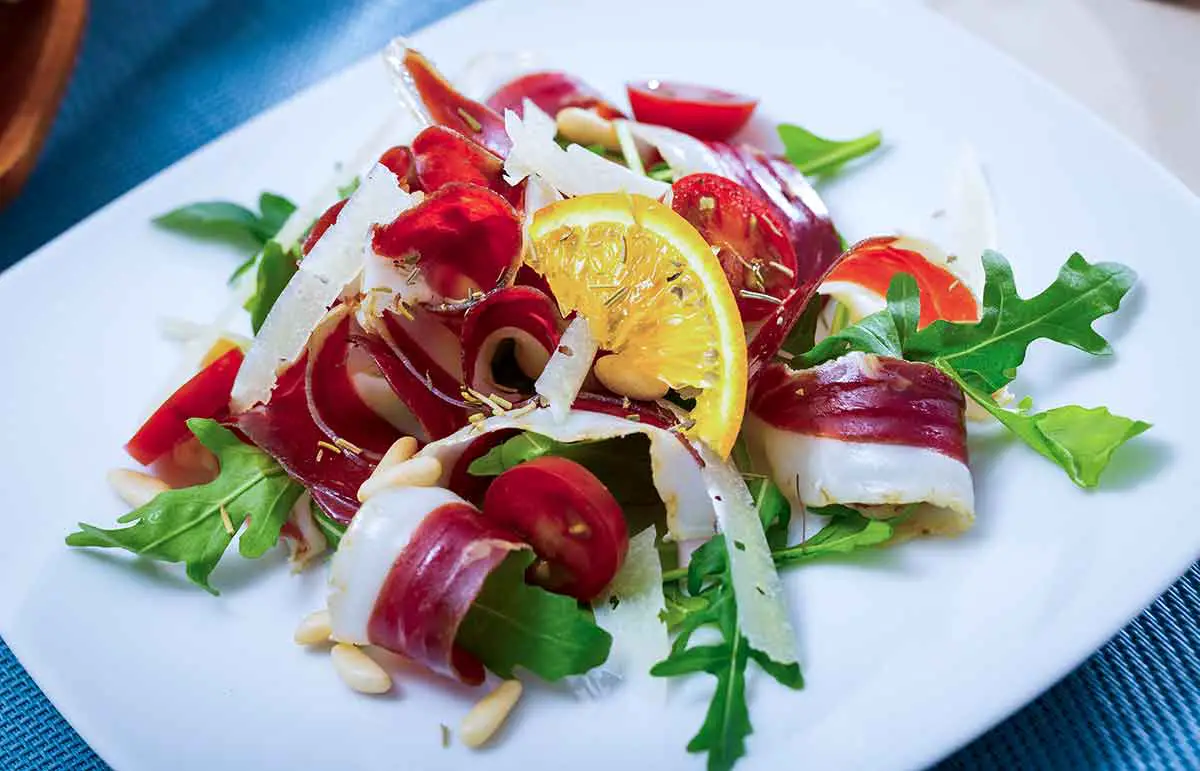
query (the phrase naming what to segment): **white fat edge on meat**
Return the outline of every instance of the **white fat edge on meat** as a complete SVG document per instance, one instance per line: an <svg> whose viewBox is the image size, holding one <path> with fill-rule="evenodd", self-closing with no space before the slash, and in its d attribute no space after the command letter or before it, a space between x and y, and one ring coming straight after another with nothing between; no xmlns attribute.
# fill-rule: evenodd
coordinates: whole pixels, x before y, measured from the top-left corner
<svg viewBox="0 0 1200 771"><path fill-rule="evenodd" d="M468 504L452 492L441 487L403 487L383 491L373 496L361 506L342 538L331 564L328 601L334 640L359 645L369 644L368 634L370 618L379 595L396 560L411 539L417 528L429 513L446 504Z"/></svg>
<svg viewBox="0 0 1200 771"><path fill-rule="evenodd" d="M623 192L642 194L657 200L662 198L670 189L670 185L632 171L624 165L612 162L583 147L573 144L564 149L555 140L557 129L554 119L526 98L523 105L523 116L507 109L504 116L506 131L513 145L505 161L505 180L514 185L528 177L537 177L567 197L594 193Z"/></svg>
<svg viewBox="0 0 1200 771"><path fill-rule="evenodd" d="M349 200L334 223L306 257L272 308L247 355L232 389L232 401L235 409L244 409L268 399L279 370L297 358L303 350L311 333L346 286L357 278L362 268L364 247L369 243L371 230L377 224L389 222L414 203L413 197L401 188L395 175L383 165L376 165Z"/></svg>
<svg viewBox="0 0 1200 771"><path fill-rule="evenodd" d="M677 541L711 537L714 532L715 515L699 464L674 432L615 416L573 409L563 421L556 420L547 408L538 408L525 414L493 416L425 446L415 455L435 457L442 463L443 475L440 484L447 484L455 463L472 441L485 434L502 429L515 429L537 433L560 442L570 442L609 439L640 433L648 437L653 482L666 509L668 532Z"/></svg>
<svg viewBox="0 0 1200 771"><path fill-rule="evenodd" d="M773 426L754 415L746 415L744 431L751 454L769 470L770 475L793 506L820 507L835 504L850 506L869 516L888 518L905 512L913 503L920 506L909 514L918 530L924 523L939 534L954 534L967 530L974 521L974 499L971 474L967 465L933 449L895 444L850 441L807 435Z"/></svg>
<svg viewBox="0 0 1200 771"><path fill-rule="evenodd" d="M587 321L583 316L577 315L562 334L558 345L534 384L535 392L545 400L552 416L560 422L565 421L590 371L599 347Z"/></svg>
<svg viewBox="0 0 1200 771"><path fill-rule="evenodd" d="M301 572L311 564L313 560L322 555L328 549L328 542L323 532L315 521L311 496L307 490L298 497L289 514L289 520L296 528L301 537L288 539L289 559L293 572Z"/></svg>
<svg viewBox="0 0 1200 771"><path fill-rule="evenodd" d="M650 526L630 539L628 551L622 567L608 587L592 604L596 624L613 636L612 648L606 663L570 681L577 694L593 697L607 696L619 684L636 696L640 704L650 706L664 704L667 692L667 679L650 676L650 669L658 662L666 659L670 651L669 634L663 618L666 608L662 582L663 573L654 528Z"/></svg>
<svg viewBox="0 0 1200 771"><path fill-rule="evenodd" d="M750 646L782 665L798 661L796 638L788 613L783 586L776 569L754 501L739 470L703 444L696 444L705 465L703 474L706 490L713 503L718 527L725 540L733 589L737 600L737 616L740 629Z"/></svg>

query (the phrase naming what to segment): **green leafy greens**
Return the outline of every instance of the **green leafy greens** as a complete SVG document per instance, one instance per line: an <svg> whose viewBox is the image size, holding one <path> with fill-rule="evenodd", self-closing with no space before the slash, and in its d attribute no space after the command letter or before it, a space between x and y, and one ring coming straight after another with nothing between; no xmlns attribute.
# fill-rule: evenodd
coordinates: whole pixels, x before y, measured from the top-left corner
<svg viewBox="0 0 1200 771"><path fill-rule="evenodd" d="M1137 278L1131 269L1116 263L1089 264L1079 253L1071 255L1052 284L1036 296L1025 300L1018 295L1009 263L999 254L988 250L983 257L986 280L979 323L955 323L938 320L919 330L920 297L915 280L907 274L896 275L888 289L887 308L835 333L795 359L796 366L811 367L854 350L933 364L957 383L965 393L1032 448L1064 469L1078 486L1094 487L1116 448L1151 427L1148 423L1114 415L1104 408L1061 407L1041 413L1006 410L991 395L1013 381L1031 343L1039 339L1052 340L1098 356L1111 354L1110 344L1091 327L1095 320L1115 311Z"/></svg>
<svg viewBox="0 0 1200 771"><path fill-rule="evenodd" d="M860 137L844 141L829 140L816 135L799 126L785 123L778 126L777 131L784 145L786 157L805 175L817 177L832 175L848 162L870 154L878 148L883 140L881 132L875 131Z"/></svg>
<svg viewBox="0 0 1200 771"><path fill-rule="evenodd" d="M298 269L299 254L293 251L285 252L277 242L269 241L257 258L258 269L256 274L255 291L246 301L243 307L250 313L252 330L257 334L274 304Z"/></svg>
<svg viewBox="0 0 1200 771"><path fill-rule="evenodd" d="M750 659L783 685L796 690L804 686L799 664L781 664L751 647L738 626L735 595L723 538L713 538L693 554L687 572L687 598L674 593L665 621L677 623L679 631L668 657L650 670L653 676L668 677L705 672L717 678L717 684L703 723L687 746L689 752L708 752L708 771L724 771L731 768L745 753L745 739L753 730L745 697L745 675ZM789 510L785 498L766 479L751 487L759 513L769 534ZM693 646L689 644L694 633L704 626L713 626L720 634L721 642Z"/></svg>
<svg viewBox="0 0 1200 771"><path fill-rule="evenodd" d="M260 195L258 212L231 202L219 201L195 203L178 208L157 217L154 222L162 227L189 235L224 241L249 250L257 251L263 248L269 240L275 236L296 207L290 200L273 193L265 192Z"/></svg>
<svg viewBox="0 0 1200 771"><path fill-rule="evenodd" d="M245 301L244 308L250 313L252 329L257 334L269 311L297 269L300 256L295 249L286 251L274 238L297 207L290 200L273 193L265 192L260 195L258 213L238 204L221 201L190 204L159 216L154 222L163 227L189 235L222 240L253 252L251 256L236 268L228 280L232 284L251 270L256 270L254 293Z"/></svg>
<svg viewBox="0 0 1200 771"><path fill-rule="evenodd" d="M219 592L209 583L209 577L239 528L249 519L249 523L239 540L239 552L244 558L259 558L275 545L292 506L303 491L267 453L244 443L232 432L211 419L188 419L189 430L219 458L220 472L216 479L206 484L163 492L145 505L117 519L121 523L134 523L128 527L106 530L80 522L80 530L66 537L67 546L122 548L141 556L172 563L185 562L188 578L214 595Z"/></svg>
<svg viewBox="0 0 1200 771"><path fill-rule="evenodd" d="M580 608L575 600L525 583L525 572L535 559L531 551L523 550L511 554L487 579L482 590L465 617L456 637L456 643L474 655L491 671L505 678L511 678L515 667L522 667L549 681L555 681L569 675L584 673L607 660L612 641L611 636L595 624L589 612Z"/></svg>

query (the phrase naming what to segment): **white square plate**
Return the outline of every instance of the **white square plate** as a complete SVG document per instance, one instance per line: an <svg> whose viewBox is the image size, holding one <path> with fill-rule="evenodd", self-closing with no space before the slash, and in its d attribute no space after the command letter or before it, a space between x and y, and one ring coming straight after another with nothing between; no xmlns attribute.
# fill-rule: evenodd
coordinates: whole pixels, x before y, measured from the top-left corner
<svg viewBox="0 0 1200 771"><path fill-rule="evenodd" d="M808 683L798 694L761 679L752 684L753 737L742 769L769 768L798 759L806 768L909 768L932 762L990 726L1060 678L1160 593L1200 552L1193 474L1200 468L1190 337L1198 328L1200 200L1092 116L999 55L913 3L694 0L686 4L623 0L586 4L501 0L469 8L416 36L416 44L452 73L480 50L530 48L616 97L626 79L654 76L723 85L761 96L765 113L835 137L883 128L887 152L821 189L842 231L854 238L901 229L923 233L944 201L945 167L963 139L975 145L994 188L1004 249L1025 292L1045 286L1070 252L1127 262L1143 280L1118 317L1099 325L1120 352L1109 361L1036 345L1016 385L1040 404L1100 404L1156 424L1150 433L1122 451L1099 492L1082 493L1059 470L1020 445L990 440L972 444L979 514L977 527L962 539L911 544L855 561L809 566L786 575ZM209 318L222 304L233 255L153 229L150 217L185 202L219 197L250 201L265 187L303 200L383 118L393 98L378 61L373 58L281 105L172 167L85 221L1 277L0 467L6 526L0 545L0 631L46 693L106 761L123 770L241 768L528 768L562 764L583 768L701 768L702 758L684 752L705 705L679 694L666 712L581 702L547 688L522 705L502 742L483 754L441 746L440 723L455 725L475 694L416 673L402 674L394 695L370 699L346 692L323 657L290 643L295 621L322 601L323 571L292 577L277 556L255 563L228 558L213 577L219 600L186 584L179 571L66 548L62 539L78 520L110 523L121 511L104 484L104 470L128 463L120 447L164 387L176 353L156 332L161 315Z"/></svg>

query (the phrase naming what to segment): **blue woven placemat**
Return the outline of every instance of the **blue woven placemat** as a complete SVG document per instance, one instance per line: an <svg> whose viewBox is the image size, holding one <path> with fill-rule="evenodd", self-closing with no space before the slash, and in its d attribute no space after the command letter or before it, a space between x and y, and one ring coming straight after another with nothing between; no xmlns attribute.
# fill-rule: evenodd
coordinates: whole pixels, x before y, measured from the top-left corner
<svg viewBox="0 0 1200 771"><path fill-rule="evenodd" d="M0 217L0 268L6 267L124 191L265 108L380 47L392 35L412 31L467 4L469 0L176 0L148 5L143 0L94 0L81 60L41 162L24 193ZM1099 653L1035 702L943 763L945 769L1084 768L1200 769L1200 564ZM0 641L0 770L107 768L44 697L7 648Z"/></svg>

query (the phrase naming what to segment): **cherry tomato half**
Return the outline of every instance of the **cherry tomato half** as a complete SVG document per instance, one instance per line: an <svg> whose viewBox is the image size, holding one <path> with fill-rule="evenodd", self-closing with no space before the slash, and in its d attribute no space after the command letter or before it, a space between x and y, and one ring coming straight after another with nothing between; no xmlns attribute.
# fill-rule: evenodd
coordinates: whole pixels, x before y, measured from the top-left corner
<svg viewBox="0 0 1200 771"><path fill-rule="evenodd" d="M627 527L620 505L599 479L578 463L560 457L546 456L522 463L495 477L484 498L483 515L518 534L532 546L539 559L531 568L527 579L549 590L587 601L596 597L611 581L623 563L628 547Z"/></svg>
<svg viewBox="0 0 1200 771"><path fill-rule="evenodd" d="M704 173L687 175L673 184L672 208L691 223L715 250L735 295L744 321L758 321L770 314L791 291L795 284L797 261L793 247L773 212L761 200L740 184L721 176Z"/></svg>
<svg viewBox="0 0 1200 771"><path fill-rule="evenodd" d="M757 104L757 100L740 94L719 89L684 83L671 83L652 79L644 82L627 84L627 91L633 113L637 121L673 128L703 140L726 141L747 123Z"/></svg>
<svg viewBox="0 0 1200 771"><path fill-rule="evenodd" d="M124 447L129 455L142 464L148 465L192 436L185 422L191 418L216 418L227 412L233 383L244 358L241 349L233 348L216 359L176 390L143 424Z"/></svg>

